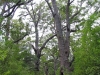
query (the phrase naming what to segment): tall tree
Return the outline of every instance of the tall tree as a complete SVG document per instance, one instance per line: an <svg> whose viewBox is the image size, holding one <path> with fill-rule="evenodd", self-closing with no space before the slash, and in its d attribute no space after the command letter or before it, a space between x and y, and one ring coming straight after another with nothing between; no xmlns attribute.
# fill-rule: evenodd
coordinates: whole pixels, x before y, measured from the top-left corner
<svg viewBox="0 0 100 75"><path fill-rule="evenodd" d="M70 33L75 30L71 30L70 27L70 22L71 24L70 20L74 18L79 12L79 9L76 13L75 12L73 16L72 14L70 19L70 6L73 1L67 0L69 1L64 1L67 2L67 5L64 6L65 10L66 20L66 34L64 38L63 32L61 18L59 11L60 11L58 7L57 1L55 0L51 0L52 4L52 7L48 0L45 0L47 3L52 13L52 15L54 19L56 31L58 41L58 45L60 54L60 61L61 71L61 75L63 75L64 69L65 68L69 71L71 71L71 67L70 69L71 65L72 61L71 63L68 58L69 58L70 50Z"/></svg>
<svg viewBox="0 0 100 75"><path fill-rule="evenodd" d="M46 32L47 28L46 30L47 26L44 25L49 23L46 21L48 18L47 13L44 12L44 8L46 8L46 7L42 5L46 5L44 4L46 3L42 2L38 5L39 4L35 4L32 2L28 5L30 6L26 5L25 5L24 9L26 10L27 15L25 15L30 17L29 20L30 18L29 22L31 22L33 27L35 28L32 28L33 33L30 35L35 35L34 39L35 37L35 42L31 42L32 47L35 53L34 53L36 58L34 67L37 72L39 71L40 61L41 53L42 51L45 47L49 40L50 40L56 35L50 36L45 40L43 38L48 35L44 35L47 34L43 32ZM40 33L42 30L42 36ZM28 9L31 7L33 9ZM43 40L45 41L43 41L41 45L41 42ZM25 17L24 14L23 16Z"/></svg>

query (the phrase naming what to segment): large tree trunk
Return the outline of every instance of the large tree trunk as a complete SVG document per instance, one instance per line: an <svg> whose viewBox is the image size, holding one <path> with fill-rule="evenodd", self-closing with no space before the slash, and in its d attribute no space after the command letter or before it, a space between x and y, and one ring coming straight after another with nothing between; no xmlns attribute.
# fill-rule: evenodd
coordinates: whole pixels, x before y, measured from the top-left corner
<svg viewBox="0 0 100 75"><path fill-rule="evenodd" d="M52 3L54 11L54 15L53 15L56 25L55 23L56 27L55 25L56 29L57 36L58 42L58 43L60 55L60 62L61 72L60 70L61 74L62 75L63 75L63 71L65 67L69 72L70 68L70 64L68 59L70 51L69 44L70 41L69 40L70 36L69 38L70 34L70 33L71 32L67 31L66 36L66 41L63 36L62 30L61 27L62 29L61 25L61 21L60 16L58 12L57 3L56 5L56 0L52 0Z"/></svg>
<svg viewBox="0 0 100 75"><path fill-rule="evenodd" d="M38 71L39 71L40 60L41 54L36 53L38 54L36 54L35 66L35 70ZM40 53L40 52L39 51L39 53Z"/></svg>
<svg viewBox="0 0 100 75"><path fill-rule="evenodd" d="M38 30L38 26L36 22L34 23L35 25L35 46L36 52L35 53L36 57L35 64L35 70L38 71L39 71L40 60L41 54L40 49L39 51L39 46L38 45L39 41L38 38L39 40Z"/></svg>

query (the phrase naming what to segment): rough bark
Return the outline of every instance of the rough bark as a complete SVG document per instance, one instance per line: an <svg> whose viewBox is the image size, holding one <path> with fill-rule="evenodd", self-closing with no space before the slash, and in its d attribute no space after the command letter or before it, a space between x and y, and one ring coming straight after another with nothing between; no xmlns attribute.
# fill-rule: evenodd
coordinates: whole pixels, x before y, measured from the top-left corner
<svg viewBox="0 0 100 75"><path fill-rule="evenodd" d="M35 64L35 70L38 71L39 71L40 59L41 55L39 51L38 50L37 54L35 54L37 58L36 57Z"/></svg>
<svg viewBox="0 0 100 75"><path fill-rule="evenodd" d="M54 57L54 56L53 54L54 64L54 71L53 75L57 75L56 74L57 69L58 57Z"/></svg>
<svg viewBox="0 0 100 75"><path fill-rule="evenodd" d="M70 63L68 59L70 50L69 45L70 47L70 39L69 41L70 35L70 27L69 18L69 14L67 14L68 12L66 14L67 19L66 17L67 23L67 27L66 40L64 39L61 27L61 21L60 16L58 12L57 3L56 5L56 0L52 0L52 5L54 10L53 15L54 13L54 19L56 24L55 28L56 27L57 38L58 40L58 44L60 55L60 62L61 72L60 70L61 75L63 75L63 71L65 67L69 72L70 68L70 64L69 66ZM70 9L66 10L68 11ZM66 7L68 8L68 6Z"/></svg>
<svg viewBox="0 0 100 75"><path fill-rule="evenodd" d="M35 70L39 71L40 58L41 55L39 50L38 47L39 49L38 45L38 41L39 43L38 38L39 38L38 35L38 28L37 30L38 26L39 25L35 24L35 43L36 55L37 59L36 57L35 68Z"/></svg>
<svg viewBox="0 0 100 75"><path fill-rule="evenodd" d="M46 62L44 65L45 73L45 75L48 75L48 64Z"/></svg>

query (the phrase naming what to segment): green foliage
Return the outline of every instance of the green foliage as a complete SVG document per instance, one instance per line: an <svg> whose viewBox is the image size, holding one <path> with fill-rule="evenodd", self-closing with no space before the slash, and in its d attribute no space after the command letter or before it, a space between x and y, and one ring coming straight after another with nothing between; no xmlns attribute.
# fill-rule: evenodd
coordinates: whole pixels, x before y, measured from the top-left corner
<svg viewBox="0 0 100 75"><path fill-rule="evenodd" d="M2 43L4 44L0 44L2 47L0 47L0 55L1 53L0 60L0 75L30 75L28 71L25 71L28 69L22 66L23 62L20 57L21 56L19 52L20 49L18 45L13 44L9 41L7 42L5 43L7 44Z"/></svg>
<svg viewBox="0 0 100 75"><path fill-rule="evenodd" d="M22 22L22 20L17 21L19 20L13 20L11 24L12 24L10 31L12 40L14 40L14 41L19 39L25 35L29 33L28 32L29 28ZM26 27L27 27L27 28L26 29ZM29 40L29 39L28 38L28 40Z"/></svg>
<svg viewBox="0 0 100 75"><path fill-rule="evenodd" d="M14 20L12 24L12 26L10 26L10 32L9 32L11 36L10 36L8 40L4 40L7 38L3 35L2 35L4 31L3 28L0 34L1 37L5 37L4 38L0 38L2 41L0 41L0 75L31 75L31 74L33 75L32 71L31 73L28 67L23 65L23 64L27 64L22 60L26 57L25 56L28 56L28 54L32 55L28 52L30 48L27 46L26 47L26 43L21 42L18 44L13 43L13 39L14 40L20 39L20 37L21 37L25 34L26 34L28 27L26 30L26 25L25 27L23 22L22 24L22 21ZM27 49L27 54L25 55L21 52L23 52L26 51ZM27 38L29 39L25 39L29 41L31 39ZM10 40L11 38L12 40Z"/></svg>
<svg viewBox="0 0 100 75"><path fill-rule="evenodd" d="M4 44L0 43L1 47L0 45L0 61L3 61L7 56L8 51L4 48L6 47L2 45Z"/></svg>
<svg viewBox="0 0 100 75"><path fill-rule="evenodd" d="M100 59L99 61L100 55L99 57L100 51L100 27L98 26L93 27L93 26L95 22L95 20L97 20L99 16L98 15L97 13L93 13L86 22L85 21L84 27L82 31L82 36L80 40L80 43L79 44L81 45L77 46L76 50L77 49L74 53L75 55L74 70L74 71L73 75L100 75L100 71L99 73L100 67Z"/></svg>

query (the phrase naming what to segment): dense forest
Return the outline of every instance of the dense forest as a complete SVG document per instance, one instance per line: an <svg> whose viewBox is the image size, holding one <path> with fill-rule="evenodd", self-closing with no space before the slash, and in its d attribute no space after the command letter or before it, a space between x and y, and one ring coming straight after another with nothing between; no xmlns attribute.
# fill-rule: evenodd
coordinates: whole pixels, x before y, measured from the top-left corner
<svg viewBox="0 0 100 75"><path fill-rule="evenodd" d="M98 0L0 0L0 75L100 75L100 20L100 1Z"/></svg>

